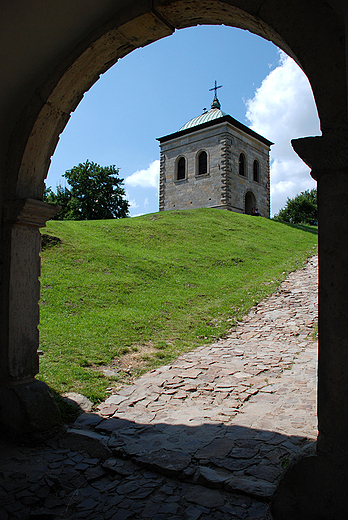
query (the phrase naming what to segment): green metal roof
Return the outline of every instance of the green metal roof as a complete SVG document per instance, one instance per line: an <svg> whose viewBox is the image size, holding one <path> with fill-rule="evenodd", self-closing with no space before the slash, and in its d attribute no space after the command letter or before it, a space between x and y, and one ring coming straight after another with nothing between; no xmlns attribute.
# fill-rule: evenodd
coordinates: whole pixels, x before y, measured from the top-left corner
<svg viewBox="0 0 348 520"><path fill-rule="evenodd" d="M223 112L219 109L214 108L192 119L179 129L179 131L186 130L186 129L194 127L213 120L226 116L227 114Z"/></svg>
<svg viewBox="0 0 348 520"><path fill-rule="evenodd" d="M192 119L179 129L179 131L185 130L194 127L220 118L229 115L220 110L220 104L217 98L215 97L211 105L211 109L208 111Z"/></svg>
<svg viewBox="0 0 348 520"><path fill-rule="evenodd" d="M161 143L164 143L171 140L196 131L196 127L207 128L219 123L227 122L237 128L270 147L273 143L230 116L221 110L221 105L215 94L210 111L206 111L202 114L190 120L175 133L164 136L156 139Z"/></svg>

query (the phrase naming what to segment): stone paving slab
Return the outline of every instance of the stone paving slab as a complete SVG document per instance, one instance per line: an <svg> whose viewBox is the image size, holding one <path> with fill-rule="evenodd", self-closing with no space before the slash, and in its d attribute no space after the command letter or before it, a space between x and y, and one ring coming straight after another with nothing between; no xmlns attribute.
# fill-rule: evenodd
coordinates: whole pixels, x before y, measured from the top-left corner
<svg viewBox="0 0 348 520"><path fill-rule="evenodd" d="M236 519L263 518L267 510L267 504L259 500L220 489L210 489L199 483L192 484L158 474L145 468L141 468L129 460L111 458L104 462L90 457L85 452L59 448L59 444L55 441L40 449L24 447L3 446L6 450L1 464L0 485L0 519L5 520L87 519L110 520L149 518L154 520L181 519Z"/></svg>
<svg viewBox="0 0 348 520"><path fill-rule="evenodd" d="M283 469L298 451L316 438L316 380L317 346L311 335L317 318L317 258L313 256L302 269L291 274L274 295L257 305L228 337L181 356L173 363L150 372L110 397L93 413L84 413L65 434L39 448L2 445L0 472L0 520L53 519L104 519L151 518L155 520L178 519L265 519L269 517L267 505Z"/></svg>

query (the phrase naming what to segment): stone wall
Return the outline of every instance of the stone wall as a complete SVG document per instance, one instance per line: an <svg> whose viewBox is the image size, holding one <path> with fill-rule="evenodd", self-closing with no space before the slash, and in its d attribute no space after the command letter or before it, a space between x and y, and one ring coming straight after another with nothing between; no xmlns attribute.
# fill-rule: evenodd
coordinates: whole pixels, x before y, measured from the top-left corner
<svg viewBox="0 0 348 520"><path fill-rule="evenodd" d="M255 198L257 207L262 216L269 217L270 213L269 154L269 147L255 138L234 127L229 122L222 122L206 128L194 130L187 134L178 136L161 143L160 199L159 204L159 210L176 210L205 207L220 208L245 213L245 197L247 192L251 191ZM208 170L206 174L198 175L198 154L204 150L208 156ZM184 157L186 161L186 174L185 179L177 180L177 162L180 157ZM239 156L242 151L246 158L245 177L239 175ZM255 159L259 162L260 169L259 182L253 181L253 163Z"/></svg>

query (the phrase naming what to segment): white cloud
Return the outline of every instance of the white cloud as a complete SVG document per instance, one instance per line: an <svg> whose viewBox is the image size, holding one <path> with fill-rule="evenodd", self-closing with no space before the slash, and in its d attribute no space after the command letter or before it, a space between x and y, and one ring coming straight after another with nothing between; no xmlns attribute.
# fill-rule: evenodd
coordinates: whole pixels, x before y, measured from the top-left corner
<svg viewBox="0 0 348 520"><path fill-rule="evenodd" d="M130 207L131 209L138 208L139 206L136 201L135 199L129 199L129 197L127 194L127 199L129 202Z"/></svg>
<svg viewBox="0 0 348 520"><path fill-rule="evenodd" d="M149 200L147 196L144 201L144 208L147 209L149 205Z"/></svg>
<svg viewBox="0 0 348 520"><path fill-rule="evenodd" d="M132 187L136 187L138 186L144 188L158 188L159 175L160 165L160 160L156 160L150 163L148 168L136 171L125 179L125 184Z"/></svg>
<svg viewBox="0 0 348 520"><path fill-rule="evenodd" d="M316 183L310 176L308 168L292 149L290 140L294 138L320 134L319 121L313 96L309 82L305 75L293 60L284 53L280 51L280 65L270 72L256 91L254 97L246 102L247 111L246 115L251 123L251 128L275 143L271 149L271 199L272 215L286 204L287 197L293 197L302 191L315 187Z"/></svg>

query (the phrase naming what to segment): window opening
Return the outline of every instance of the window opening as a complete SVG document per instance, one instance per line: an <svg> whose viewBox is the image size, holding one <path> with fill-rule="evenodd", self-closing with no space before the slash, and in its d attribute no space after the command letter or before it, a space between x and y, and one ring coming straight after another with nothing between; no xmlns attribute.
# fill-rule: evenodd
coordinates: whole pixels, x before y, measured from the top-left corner
<svg viewBox="0 0 348 520"><path fill-rule="evenodd" d="M207 172L207 153L204 151L203 151L199 154L198 161L198 173L199 175L206 174Z"/></svg>
<svg viewBox="0 0 348 520"><path fill-rule="evenodd" d="M245 156L242 152L239 157L239 174L243 176L245 176Z"/></svg>
<svg viewBox="0 0 348 520"><path fill-rule="evenodd" d="M177 180L180 180L185 179L186 175L186 161L184 157L181 157L178 162L177 167Z"/></svg>
<svg viewBox="0 0 348 520"><path fill-rule="evenodd" d="M253 167L253 179L255 182L259 182L259 162L256 160L254 160Z"/></svg>

